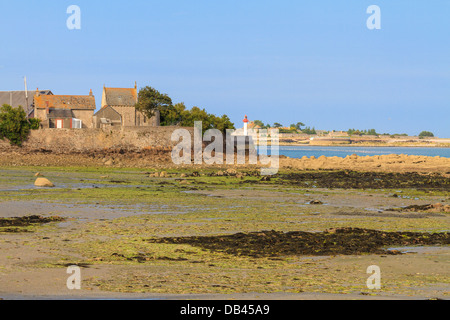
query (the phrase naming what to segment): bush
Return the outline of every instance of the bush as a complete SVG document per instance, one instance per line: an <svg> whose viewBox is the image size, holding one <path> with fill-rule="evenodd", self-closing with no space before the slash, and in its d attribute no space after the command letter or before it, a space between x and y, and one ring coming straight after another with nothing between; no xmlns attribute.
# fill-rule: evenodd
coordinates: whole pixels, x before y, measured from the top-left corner
<svg viewBox="0 0 450 320"><path fill-rule="evenodd" d="M432 132L426 131L422 131L419 135L420 138L430 137L434 137L434 134Z"/></svg>
<svg viewBox="0 0 450 320"><path fill-rule="evenodd" d="M0 139L6 139L10 141L11 145L21 146L24 141L28 138L31 129L39 129L40 121L37 119L32 119L28 120L26 117L26 114L22 107L14 108L9 105L4 104L0 110Z"/></svg>

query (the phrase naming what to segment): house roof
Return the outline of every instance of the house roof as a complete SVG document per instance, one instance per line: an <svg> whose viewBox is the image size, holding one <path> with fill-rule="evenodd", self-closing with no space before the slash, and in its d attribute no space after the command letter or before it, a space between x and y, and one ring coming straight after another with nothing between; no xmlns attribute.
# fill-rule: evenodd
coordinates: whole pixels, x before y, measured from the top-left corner
<svg viewBox="0 0 450 320"><path fill-rule="evenodd" d="M41 95L54 95L50 90L43 90L41 91L28 91L28 104L27 106L26 91L0 91L0 107L4 104L10 105L14 108L19 108L17 107L22 106L27 113L33 109L33 104L34 102L33 97L38 93Z"/></svg>
<svg viewBox="0 0 450 320"><path fill-rule="evenodd" d="M107 106L132 106L134 107L137 101L137 88L104 88L105 101Z"/></svg>
<svg viewBox="0 0 450 320"><path fill-rule="evenodd" d="M34 97L36 107L41 109L50 108L58 109L81 110L96 110L95 97L90 95L86 96L64 95L53 95L49 96L41 95Z"/></svg>
<svg viewBox="0 0 450 320"><path fill-rule="evenodd" d="M50 119L60 119L69 118L73 118L72 111L69 109L49 109L49 113L47 117Z"/></svg>

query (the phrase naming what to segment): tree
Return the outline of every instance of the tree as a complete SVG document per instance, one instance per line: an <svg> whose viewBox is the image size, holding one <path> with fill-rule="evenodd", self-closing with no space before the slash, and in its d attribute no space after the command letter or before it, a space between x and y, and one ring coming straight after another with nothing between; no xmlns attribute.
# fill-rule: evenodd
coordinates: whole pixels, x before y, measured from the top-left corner
<svg viewBox="0 0 450 320"><path fill-rule="evenodd" d="M313 135L317 134L317 133L314 127L311 129L310 127L307 127L301 131L306 134Z"/></svg>
<svg viewBox="0 0 450 320"><path fill-rule="evenodd" d="M273 127L275 128L279 128L283 127L283 125L279 123L275 122L277 123L274 123Z"/></svg>
<svg viewBox="0 0 450 320"><path fill-rule="evenodd" d="M161 125L166 126L177 125L181 124L183 120L187 117L189 110L186 110L185 104L183 103L177 103L177 104L165 108L164 107L162 111L160 111L161 121Z"/></svg>
<svg viewBox="0 0 450 320"><path fill-rule="evenodd" d="M217 129L222 132L224 132L228 129L235 129L234 124L232 123L227 115L223 115L220 117L207 113L205 109L201 109L198 107L194 107L190 110L187 110L182 113L182 119L180 123L181 126L193 127L196 121L202 121L202 131L203 133L210 129Z"/></svg>
<svg viewBox="0 0 450 320"><path fill-rule="evenodd" d="M158 91L151 87L147 86L139 91L138 97L138 101L136 105L136 109L140 111L149 118L152 118L159 110L161 114L161 124L166 125L165 123L167 114L172 106L172 101L170 97L166 94L162 94Z"/></svg>
<svg viewBox="0 0 450 320"><path fill-rule="evenodd" d="M262 128L266 128L265 127L264 123L260 120L254 120L253 122L255 126L258 126Z"/></svg>
<svg viewBox="0 0 450 320"><path fill-rule="evenodd" d="M189 127L193 127L196 121L202 121L203 131L214 128L224 132L228 129L234 129L234 125L226 114L220 117L207 113L205 109L194 107L190 110L187 109L184 103L178 103L173 106L172 99L166 94L162 94L154 88L148 86L140 90L138 98L138 102L136 105L136 109L144 113L149 118L154 117L158 110L160 114L160 122L161 126L166 126L179 125Z"/></svg>
<svg viewBox="0 0 450 320"><path fill-rule="evenodd" d="M8 139L12 145L21 146L23 142L27 139L30 132L30 130L39 128L40 121L37 119L33 119L27 120L25 112L21 106L18 108L12 108L10 105L4 104L0 110L0 139Z"/></svg>
<svg viewBox="0 0 450 320"><path fill-rule="evenodd" d="M432 132L426 131L422 131L419 135L420 138L430 137L434 137L434 134Z"/></svg>
<svg viewBox="0 0 450 320"><path fill-rule="evenodd" d="M211 115L211 121L213 128L217 129L222 132L225 133L227 129L235 129L234 122L233 124L227 115L222 115L222 117L217 117L213 115Z"/></svg>
<svg viewBox="0 0 450 320"><path fill-rule="evenodd" d="M300 127L305 126L305 124L301 122L298 122L295 126L297 130L300 130L301 132L302 128Z"/></svg>

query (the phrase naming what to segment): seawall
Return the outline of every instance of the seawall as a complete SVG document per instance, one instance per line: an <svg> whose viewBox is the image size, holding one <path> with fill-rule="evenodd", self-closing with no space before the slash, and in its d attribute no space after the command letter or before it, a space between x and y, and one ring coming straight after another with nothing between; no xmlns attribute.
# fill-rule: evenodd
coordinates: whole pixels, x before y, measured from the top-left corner
<svg viewBox="0 0 450 320"><path fill-rule="evenodd" d="M137 151L155 148L166 149L173 149L171 148L179 142L171 142L172 133L177 129L187 129L193 136L193 128L169 127L125 127L116 129L44 129L31 131L29 138L23 144L22 149L29 150L46 150L58 153L75 152L91 152L100 150L121 149L128 151ZM7 140L0 140L0 148L4 150L14 149Z"/></svg>

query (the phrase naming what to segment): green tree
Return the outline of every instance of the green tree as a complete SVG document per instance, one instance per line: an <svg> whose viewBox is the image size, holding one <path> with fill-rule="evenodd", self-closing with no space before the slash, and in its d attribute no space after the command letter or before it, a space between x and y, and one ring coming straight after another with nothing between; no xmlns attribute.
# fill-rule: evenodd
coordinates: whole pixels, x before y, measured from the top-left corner
<svg viewBox="0 0 450 320"><path fill-rule="evenodd" d="M222 115L222 117L218 117L213 115L210 115L213 128L217 129L220 131L225 133L227 129L235 129L234 122L233 124L227 115Z"/></svg>
<svg viewBox="0 0 450 320"><path fill-rule="evenodd" d="M189 110L186 110L185 104L183 103L178 103L174 105L164 108L163 109L160 113L161 117L161 125L166 126L177 125L181 124L183 120L187 117Z"/></svg>
<svg viewBox="0 0 450 320"><path fill-rule="evenodd" d="M283 125L279 123L275 122L277 123L274 123L273 127L275 128L279 128L283 127Z"/></svg>
<svg viewBox="0 0 450 320"><path fill-rule="evenodd" d="M317 134L317 133L314 127L311 129L310 127L307 127L301 131L306 134L313 135Z"/></svg>
<svg viewBox="0 0 450 320"><path fill-rule="evenodd" d="M296 129L301 131L303 129L301 127L305 126L305 124L301 122L298 122L295 126Z"/></svg>
<svg viewBox="0 0 450 320"><path fill-rule="evenodd" d="M12 108L10 105L4 104L0 110L0 139L6 139L10 141L11 145L21 146L23 142L27 139L31 129L38 129L40 123L38 119L33 119L27 120L25 112L21 106L18 108Z"/></svg>
<svg viewBox="0 0 450 320"><path fill-rule="evenodd" d="M262 128L265 128L265 126L263 122L259 120L254 120L253 122L255 126L258 126Z"/></svg>
<svg viewBox="0 0 450 320"><path fill-rule="evenodd" d="M434 137L434 134L432 132L426 131L422 131L419 135L419 137L423 138L428 137Z"/></svg>
<svg viewBox="0 0 450 320"><path fill-rule="evenodd" d="M171 109L172 105L172 101L170 97L166 94L162 94L158 91L151 87L147 86L139 91L138 97L138 101L135 107L149 118L155 116L156 112L160 110L161 118L161 124L166 126L166 116L170 113L169 109ZM169 122L172 119L168 119Z"/></svg>
<svg viewBox="0 0 450 320"><path fill-rule="evenodd" d="M210 129L217 129L224 133L228 129L235 129L234 124L232 123L227 115L225 115L218 117L212 114L207 113L205 109L201 109L198 107L193 107L192 109L187 111L182 114L182 121L179 123L183 126L189 127L193 127L196 121L202 121L202 129L203 133Z"/></svg>

